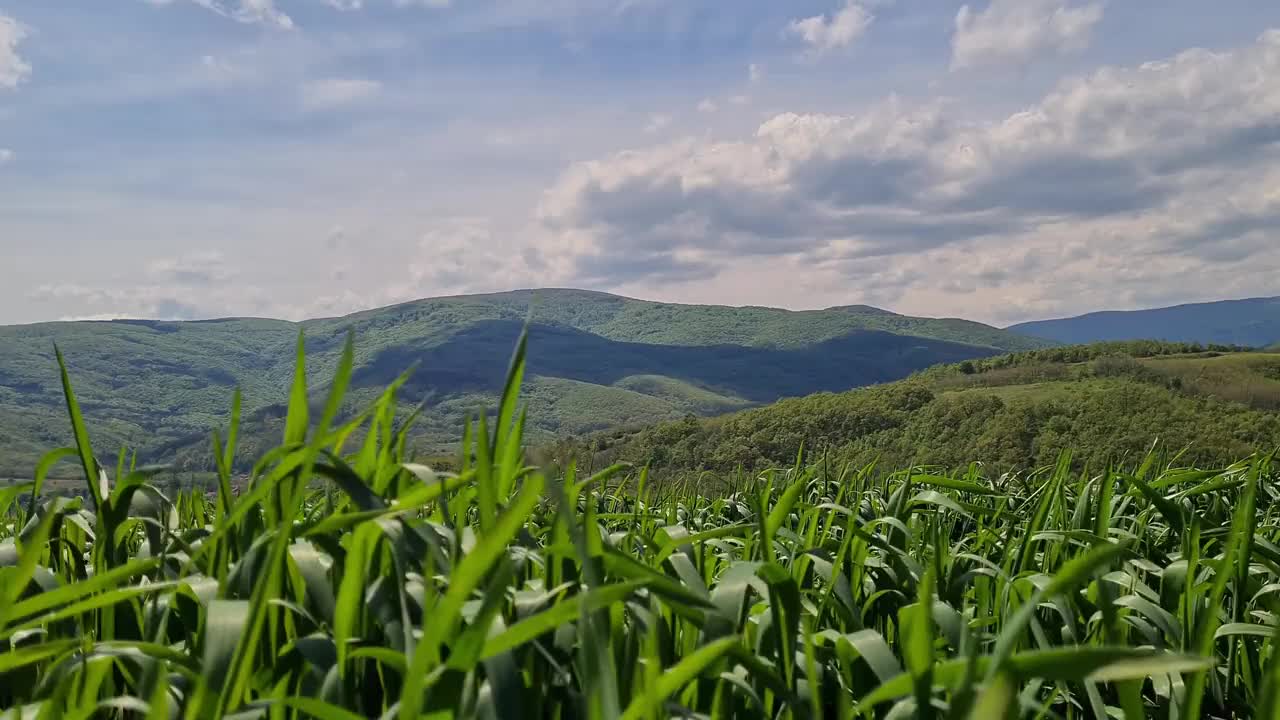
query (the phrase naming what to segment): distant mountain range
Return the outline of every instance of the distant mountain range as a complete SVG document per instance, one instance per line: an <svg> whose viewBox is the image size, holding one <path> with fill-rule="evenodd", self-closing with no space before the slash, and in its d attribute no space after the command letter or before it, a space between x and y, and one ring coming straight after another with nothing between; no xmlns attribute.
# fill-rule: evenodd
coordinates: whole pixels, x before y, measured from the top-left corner
<svg viewBox="0 0 1280 720"><path fill-rule="evenodd" d="M428 452L456 441L464 416L490 403L500 388L513 345L526 321L530 329L530 361L526 389L534 440L695 415L712 415L794 396L892 381L928 366L1047 346L1052 343L965 320L915 318L861 305L800 312L766 308L668 304L575 290L539 290L421 300L341 317L296 323L276 320L237 319L185 322L144 321L72 322L0 327L0 475L29 473L42 452L71 442L53 352L55 342L65 353L96 449L105 460L123 445L140 451L145 460L206 460L209 432L227 421L233 387L243 389L246 420L240 455L249 460L278 439L299 330L307 336L309 386L319 394L334 371L348 330L355 333L357 353L348 409L364 404L410 365L419 367L401 395L405 405L427 404L414 442Z"/></svg>
<svg viewBox="0 0 1280 720"><path fill-rule="evenodd" d="M1007 328L1011 332L1066 344L1077 344L1116 340L1145 339L1264 347L1280 343L1280 297L1272 297L1190 304L1147 310L1097 312L1070 318L1021 323Z"/></svg>

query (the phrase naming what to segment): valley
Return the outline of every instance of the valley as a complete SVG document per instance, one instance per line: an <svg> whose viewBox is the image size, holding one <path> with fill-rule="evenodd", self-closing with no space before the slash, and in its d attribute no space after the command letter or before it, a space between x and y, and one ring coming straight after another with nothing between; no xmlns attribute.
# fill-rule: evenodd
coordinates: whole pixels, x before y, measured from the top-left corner
<svg viewBox="0 0 1280 720"><path fill-rule="evenodd" d="M209 433L228 418L233 389L243 394L246 458L279 441L298 333L305 335L308 376L321 393L349 333L358 340L347 411L373 399L402 373L414 369L398 396L403 408L425 407L412 440L422 454L451 453L461 421L491 404L501 388L509 353L527 322L530 335L530 438L542 442L562 436L695 415L708 416L791 397L896 380L927 366L1051 345L969 321L913 318L861 306L807 312L655 303L577 290L546 290L423 300L337 318L293 323L273 320L235 319L191 322L127 321L36 324L0 328L0 429L10 441L0 449L0 473L28 473L45 449L68 444L53 347L60 347L78 381L84 409L106 458L125 445L150 462L169 462L189 471L212 471L207 455Z"/></svg>

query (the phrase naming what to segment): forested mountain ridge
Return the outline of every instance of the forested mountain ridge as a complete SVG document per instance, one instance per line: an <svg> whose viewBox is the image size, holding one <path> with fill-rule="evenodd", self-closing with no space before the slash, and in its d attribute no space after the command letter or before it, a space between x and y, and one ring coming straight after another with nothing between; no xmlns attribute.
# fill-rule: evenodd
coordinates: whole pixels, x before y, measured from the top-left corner
<svg viewBox="0 0 1280 720"><path fill-rule="evenodd" d="M184 457L183 449L205 447L210 430L226 422L234 388L243 390L248 449L272 443L294 367L294 349L299 332L305 333L310 387L321 390L332 375L348 332L355 338L356 366L350 403L355 408L412 365L418 367L402 394L405 404L427 403L417 440L431 448L452 440L464 416L482 406L499 389L513 345L527 321L530 328L530 377L525 391L538 424L530 430L538 438L694 415L711 415L793 396L894 380L933 364L1043 346L1047 343L969 321L914 318L863 306L807 311L654 303L588 291L542 290L428 299L334 318L295 322L261 319L231 319L187 322L143 321L70 322L0 327L0 427L9 441L0 453L0 475L29 473L42 451L69 443L53 346L62 350L100 453L127 446L156 461Z"/></svg>
<svg viewBox="0 0 1280 720"><path fill-rule="evenodd" d="M1028 322L1010 326L1008 330L1026 335L1068 344L1147 339L1181 342L1215 343L1262 347L1280 343L1280 296L1190 304L1145 310L1127 311L1102 311L1069 318Z"/></svg>

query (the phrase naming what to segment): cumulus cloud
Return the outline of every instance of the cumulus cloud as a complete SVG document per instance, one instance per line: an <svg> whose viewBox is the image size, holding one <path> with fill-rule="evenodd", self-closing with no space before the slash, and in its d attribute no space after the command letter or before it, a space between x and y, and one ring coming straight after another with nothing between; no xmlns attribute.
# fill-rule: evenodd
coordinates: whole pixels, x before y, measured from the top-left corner
<svg viewBox="0 0 1280 720"><path fill-rule="evenodd" d="M0 90L8 89L12 90L28 78L31 72L31 66L18 54L18 46L27 36L26 28L10 17L0 15Z"/></svg>
<svg viewBox="0 0 1280 720"><path fill-rule="evenodd" d="M98 320L132 318L163 320L190 320L226 315L228 308L247 307L246 299L261 302L261 292L254 288L239 285L240 272L218 251L197 251L177 256L155 259L128 277L105 278L99 283L63 282L42 284L28 294L34 300L55 305L91 308L93 313L64 316L62 320Z"/></svg>
<svg viewBox="0 0 1280 720"><path fill-rule="evenodd" d="M300 90L300 101L304 108L311 110L323 110L344 106L374 97L381 91L382 86L380 82L366 79L338 78L331 78L306 83Z"/></svg>
<svg viewBox="0 0 1280 720"><path fill-rule="evenodd" d="M1018 284L1009 278L1035 278L1003 302L1001 314L1015 314L1070 297L1072 277L1097 279L1111 266L1126 264L1122 277L1133 290L1160 277L1179 278L1199 266L1207 279L1243 271L1230 286L1259 281L1258 266L1280 264L1280 247L1268 234L1280 212L1280 64L1280 31L1272 31L1245 47L1226 52L1191 50L1164 61L1102 70L1069 80L1022 112L978 124L958 124L942 105L908 103L893 97L855 116L783 113L761 124L752 138L720 140L688 139L575 164L543 195L538 214L548 231L574 240L567 249L581 279L620 283L642 277L669 282L713 275L743 258L772 258L844 284L874 271L878 281L935 293L947 282L952 292ZM1020 272L1003 279L970 261L977 253L1002 260L1022 252ZM906 262L918 272L899 272Z"/></svg>
<svg viewBox="0 0 1280 720"><path fill-rule="evenodd" d="M404 246L397 243L396 255L384 263L370 257L369 248L377 246L377 232L367 228L353 230L335 225L326 236L327 255L325 261L332 283L322 292L312 294L306 302L273 301L268 309L271 315L298 319L340 315L371 308L435 296L497 291L551 282L553 277L534 249L534 237L499 229L490 218L476 216L437 217L418 229Z"/></svg>
<svg viewBox="0 0 1280 720"><path fill-rule="evenodd" d="M104 309L98 312L87 314L63 316L60 320L107 320L133 318L160 320L189 320L210 317L204 311L161 288L140 287L112 288L93 287L69 283L40 285L31 294L31 298L44 302L68 302L80 307Z"/></svg>
<svg viewBox="0 0 1280 720"><path fill-rule="evenodd" d="M1101 1L1074 5L1066 0L992 0L985 10L975 11L968 5L963 6L956 16L952 47L952 68L957 69L986 65L1024 61L1042 54L1054 54L1083 49L1088 46L1093 29L1103 17L1105 7Z"/></svg>
<svg viewBox="0 0 1280 720"><path fill-rule="evenodd" d="M13 151L6 148L0 148L0 166L5 165L13 159L14 155Z"/></svg>
<svg viewBox="0 0 1280 720"><path fill-rule="evenodd" d="M809 17L792 21L788 27L789 32L798 37L815 51L824 52L848 46L862 36L874 21L874 16L863 3L852 0L846 0L843 6L833 13Z"/></svg>
<svg viewBox="0 0 1280 720"><path fill-rule="evenodd" d="M527 277L530 268L539 266L538 260L525 245L523 249L515 243L497 242L496 231L489 219L480 217L444 218L420 233L416 251L408 267L410 279L409 288L400 292L413 297L494 290L520 283L520 278Z"/></svg>
<svg viewBox="0 0 1280 720"><path fill-rule="evenodd" d="M221 284L233 280L237 274L236 270L229 265L222 253L215 251L200 251L181 256L154 260L146 266L147 275L152 281L194 287Z"/></svg>

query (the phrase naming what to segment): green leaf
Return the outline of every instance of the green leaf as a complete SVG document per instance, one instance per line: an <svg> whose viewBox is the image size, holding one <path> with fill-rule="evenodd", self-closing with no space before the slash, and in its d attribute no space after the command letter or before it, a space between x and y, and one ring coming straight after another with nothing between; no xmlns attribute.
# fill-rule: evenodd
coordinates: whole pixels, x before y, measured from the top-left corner
<svg viewBox="0 0 1280 720"><path fill-rule="evenodd" d="M945 476L926 474L914 474L910 477L912 482L955 490L983 496L1002 496L1003 492L992 487Z"/></svg>
<svg viewBox="0 0 1280 720"><path fill-rule="evenodd" d="M543 482L541 475L534 475L529 478L515 500L488 531L481 534L476 544L453 570L448 589L424 620L422 641L418 643L401 695L401 717L417 718L422 705L427 673L435 669L441 660L441 648L447 638L451 637L463 606L493 566L506 551L509 543L525 524L539 500Z"/></svg>
<svg viewBox="0 0 1280 720"><path fill-rule="evenodd" d="M512 650L578 618L580 613L597 611L623 601L645 585L645 580L637 580L596 588L570 598L557 601L551 608L524 619L489 639L484 646L481 656L486 659Z"/></svg>
<svg viewBox="0 0 1280 720"><path fill-rule="evenodd" d="M81 461L83 472L96 508L102 509L107 492L101 480L102 472L93 453L87 430L80 407L73 390L66 363L61 351L55 344L55 350L66 406L71 423L77 451Z"/></svg>
<svg viewBox="0 0 1280 720"><path fill-rule="evenodd" d="M1041 600L1051 598L1074 588L1088 580L1097 571L1111 563L1127 549L1123 546L1112 543L1101 543L1063 564L1044 588L1035 592L1030 599L1023 604L1001 631L997 641L987 680L992 680L996 671L1003 669L1004 660L1012 653L1023 633L1032 620L1033 615Z"/></svg>
<svg viewBox="0 0 1280 720"><path fill-rule="evenodd" d="M969 715L970 720L1006 720L1017 717L1018 704L1017 687L1014 680L1010 674L1002 672L997 674L983 689Z"/></svg>
<svg viewBox="0 0 1280 720"><path fill-rule="evenodd" d="M926 572L919 585L917 603L903 608L899 614L899 625L902 636L902 652L907 669L914 679L916 708L918 715L923 718L931 718L933 714L932 697L935 629L932 616L933 594L932 572Z"/></svg>
<svg viewBox="0 0 1280 720"><path fill-rule="evenodd" d="M250 605L248 601L230 600L216 600L208 604L205 623L202 675L215 697L223 688L240 640L249 622L250 616Z"/></svg>
<svg viewBox="0 0 1280 720"><path fill-rule="evenodd" d="M295 368L286 417L284 440L285 445L300 443L305 440L309 421L309 402L307 391L305 361L306 353L304 332L300 330L297 337L295 356Z"/></svg>
<svg viewBox="0 0 1280 720"><path fill-rule="evenodd" d="M663 673L656 684L644 694L633 699L622 714L622 720L639 720L659 711L663 702L706 671L710 667L739 646L741 641L735 637L719 639L705 645L691 653L673 667Z"/></svg>

